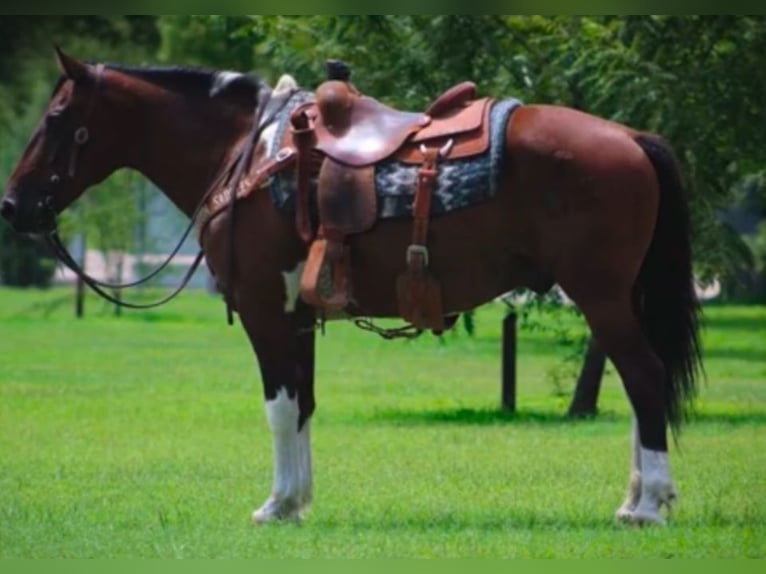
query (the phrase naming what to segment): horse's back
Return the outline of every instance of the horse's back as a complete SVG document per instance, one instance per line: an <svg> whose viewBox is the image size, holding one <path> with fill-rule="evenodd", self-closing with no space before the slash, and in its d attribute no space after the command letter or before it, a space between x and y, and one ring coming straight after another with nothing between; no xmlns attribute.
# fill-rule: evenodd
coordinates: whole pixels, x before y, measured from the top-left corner
<svg viewBox="0 0 766 574"><path fill-rule="evenodd" d="M640 132L622 124L595 116L572 108L552 105L525 105L516 110L508 124L506 141L511 158L515 154L532 154L542 156L550 155L561 160L576 154L578 160L600 159L608 161L641 159L645 157L634 139Z"/></svg>

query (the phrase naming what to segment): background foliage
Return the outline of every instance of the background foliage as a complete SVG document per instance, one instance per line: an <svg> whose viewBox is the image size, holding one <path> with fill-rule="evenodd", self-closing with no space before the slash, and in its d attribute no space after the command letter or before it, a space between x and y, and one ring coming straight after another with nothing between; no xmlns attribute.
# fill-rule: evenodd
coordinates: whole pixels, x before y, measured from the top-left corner
<svg viewBox="0 0 766 574"><path fill-rule="evenodd" d="M1 175L6 178L44 104L56 75L49 44L56 42L80 58L127 63L167 63L253 71L273 83L282 72L291 72L304 87L313 87L323 79L326 58L344 59L352 66L354 83L362 90L398 107L423 108L436 94L462 79L474 80L483 94L570 106L664 135L673 145L685 169L692 189L695 263L702 278L721 277L726 295L766 299L764 272L766 228L762 223L765 213L766 118L763 95L766 91L766 69L759 56L766 51L766 19L761 16L544 16L113 16L44 17L5 17L0 22L0 127L6 135L0 158ZM113 194L103 194L98 201L107 207L94 213L107 211ZM80 217L81 225L92 225L93 216Z"/></svg>

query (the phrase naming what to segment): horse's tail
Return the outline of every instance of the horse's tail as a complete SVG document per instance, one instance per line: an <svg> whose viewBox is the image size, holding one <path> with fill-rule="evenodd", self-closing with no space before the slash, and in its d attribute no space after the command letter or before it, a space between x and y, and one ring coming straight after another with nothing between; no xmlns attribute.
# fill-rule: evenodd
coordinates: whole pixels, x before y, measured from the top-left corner
<svg viewBox="0 0 766 574"><path fill-rule="evenodd" d="M702 368L699 339L699 318L700 308L695 290L692 266L689 207L681 172L674 153L664 140L655 135L641 134L634 139L647 155L655 170L660 190L658 213L653 237L633 291L633 303L650 344L663 363L665 370L665 412L674 434L678 432L687 412L687 408L696 395L696 382Z"/></svg>

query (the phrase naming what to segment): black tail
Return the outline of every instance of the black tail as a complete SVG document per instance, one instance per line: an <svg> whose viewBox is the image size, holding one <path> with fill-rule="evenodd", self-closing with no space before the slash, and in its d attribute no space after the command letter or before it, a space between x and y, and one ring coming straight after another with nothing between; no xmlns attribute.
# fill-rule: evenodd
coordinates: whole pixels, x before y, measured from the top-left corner
<svg viewBox="0 0 766 574"><path fill-rule="evenodd" d="M655 170L660 188L659 208L654 235L633 292L634 303L646 336L665 367L665 412L674 434L678 432L697 390L696 380L702 369L699 339L699 320L700 308L694 286L691 251L689 210L679 165L670 147L660 137L643 134L635 138L650 160Z"/></svg>

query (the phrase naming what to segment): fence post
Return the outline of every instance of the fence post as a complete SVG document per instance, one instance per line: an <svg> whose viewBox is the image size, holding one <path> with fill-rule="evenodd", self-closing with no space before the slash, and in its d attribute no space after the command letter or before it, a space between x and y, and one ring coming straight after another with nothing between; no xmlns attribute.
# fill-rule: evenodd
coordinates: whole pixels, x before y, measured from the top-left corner
<svg viewBox="0 0 766 574"><path fill-rule="evenodd" d="M516 406L516 329L517 317L514 311L510 311L503 320L502 339L502 409L507 412L515 412Z"/></svg>

